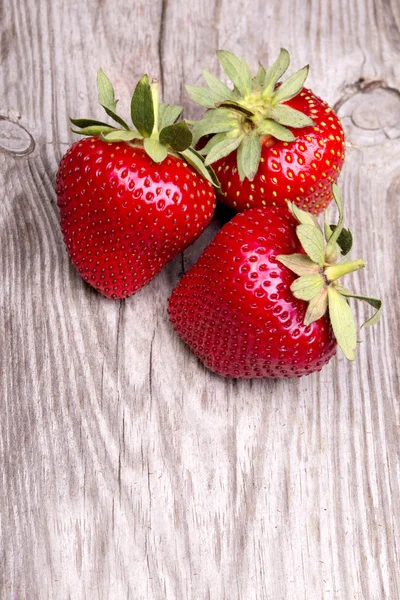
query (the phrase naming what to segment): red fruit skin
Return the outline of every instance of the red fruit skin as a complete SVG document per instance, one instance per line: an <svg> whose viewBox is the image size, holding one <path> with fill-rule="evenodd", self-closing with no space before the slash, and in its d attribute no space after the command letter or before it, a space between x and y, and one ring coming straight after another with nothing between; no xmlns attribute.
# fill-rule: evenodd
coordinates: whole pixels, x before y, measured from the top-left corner
<svg viewBox="0 0 400 600"><path fill-rule="evenodd" d="M303 252L294 230L298 224L285 208L273 207L269 209L252 209L237 215L221 229L195 265L184 275L173 291L169 301L169 315L172 323L181 338L209 369L223 376L235 378L269 378L298 377L320 370L336 352L336 342L328 317L324 317L308 326L303 325L307 304L295 298L290 291L290 285L297 276L275 259L276 255Z"/></svg>
<svg viewBox="0 0 400 600"><path fill-rule="evenodd" d="M211 221L215 207L215 194L211 185L183 160L170 155L160 164L153 162L141 147L132 147L125 143L107 143L94 136L75 143L63 157L57 175L57 194L60 213L61 227L68 253L74 265L83 278L105 296L113 299L124 298L138 291L145 285L173 258L193 242Z"/></svg>
<svg viewBox="0 0 400 600"><path fill-rule="evenodd" d="M264 138L262 145L260 166L252 182L247 179L240 181L237 166L236 151L212 164L221 185L221 196L219 200L239 212L252 208L267 206L285 206L288 199L304 210L316 215L322 212L332 199L331 186L337 180L344 161L345 137L339 118L326 102L317 97L309 90L304 88L298 95L285 104L313 118L315 126L296 129L290 128L297 139L293 142L283 142L273 138Z"/></svg>

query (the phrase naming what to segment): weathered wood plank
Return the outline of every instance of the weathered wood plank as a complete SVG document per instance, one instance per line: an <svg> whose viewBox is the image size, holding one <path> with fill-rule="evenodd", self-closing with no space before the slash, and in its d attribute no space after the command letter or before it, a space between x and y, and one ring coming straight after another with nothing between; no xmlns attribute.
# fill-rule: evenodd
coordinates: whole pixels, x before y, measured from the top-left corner
<svg viewBox="0 0 400 600"><path fill-rule="evenodd" d="M0 115L24 126L36 142L33 152L16 156L26 134L5 134L9 121L0 121L0 142L14 152L0 151L0 270L0 369L2 373L0 459L0 598L27 598L271 600L313 600L318 598L396 600L400 595L398 540L400 536L399 373L398 303L392 300L400 284L395 262L400 184L399 98L400 64L400 7L395 0L271 1L211 0L182 3L165 0L127 4L121 0L86 3L5 0L1 26ZM125 107L134 82L145 70L161 78L166 101L182 100L190 118L199 112L185 97L183 83L200 81L201 66L218 71L214 53L217 46L245 54L255 68L258 57L270 61L282 44L293 54L293 68L311 62L310 85L338 108L348 131L349 146L342 181L349 221L356 236L356 253L366 258L367 270L353 275L354 287L378 292L386 301L385 317L376 329L363 331L357 364L349 364L339 355L320 374L296 381L228 382L206 371L175 336L167 320L166 300L182 269L190 266L218 227L217 223L137 296L119 304L105 300L83 283L72 268L64 250L55 202L54 177L60 157L75 137L68 130L67 115L97 114L94 75L100 64L117 84ZM359 80L376 81L376 90Z"/></svg>

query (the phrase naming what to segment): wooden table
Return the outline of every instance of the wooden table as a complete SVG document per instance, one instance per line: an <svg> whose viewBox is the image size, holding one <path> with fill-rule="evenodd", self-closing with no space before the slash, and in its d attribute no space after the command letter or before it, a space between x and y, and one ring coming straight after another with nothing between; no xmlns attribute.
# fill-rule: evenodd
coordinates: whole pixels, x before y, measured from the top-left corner
<svg viewBox="0 0 400 600"><path fill-rule="evenodd" d="M400 592L399 270L395 262L395 248L399 248L400 142L400 8L398 0L191 0L115 1L5 0L1 17L0 174L1 355L0 596L5 599L54 600L399 600ZM376 328L362 331L357 363L349 364L339 353L321 373L298 380L226 381L205 370L171 330L166 311L169 292L218 228L218 221L184 255L173 260L161 274L136 296L122 302L108 301L85 284L71 266L60 233L54 183L58 162L76 136L69 131L68 115L103 117L96 102L95 73L100 64L115 83L125 108L137 78L146 71L161 80L165 102L183 101L189 119L201 114L186 96L183 84L200 82L202 65L220 73L214 51L221 47L246 55L255 70L258 59L271 62L282 44L292 52L293 70L310 62L310 86L338 109L348 136L347 160L341 179L348 221L356 234L354 257L363 256L368 268L352 277L353 288L379 294L385 301L385 316ZM358 323L370 311L359 306Z"/></svg>

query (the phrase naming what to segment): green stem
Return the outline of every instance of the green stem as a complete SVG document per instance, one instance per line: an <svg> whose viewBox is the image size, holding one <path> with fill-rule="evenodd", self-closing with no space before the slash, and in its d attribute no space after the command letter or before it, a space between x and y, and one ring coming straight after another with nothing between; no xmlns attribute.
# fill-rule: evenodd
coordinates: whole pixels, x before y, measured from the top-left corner
<svg viewBox="0 0 400 600"><path fill-rule="evenodd" d="M151 137L158 139L159 135L158 127L159 107L159 83L157 79L153 79L151 85L152 98L153 102L154 118L154 124L153 131Z"/></svg>
<svg viewBox="0 0 400 600"><path fill-rule="evenodd" d="M359 260L352 261L348 263L329 266L324 269L324 274L329 282L332 282L336 280L345 275L360 269L366 265L362 259L357 259Z"/></svg>

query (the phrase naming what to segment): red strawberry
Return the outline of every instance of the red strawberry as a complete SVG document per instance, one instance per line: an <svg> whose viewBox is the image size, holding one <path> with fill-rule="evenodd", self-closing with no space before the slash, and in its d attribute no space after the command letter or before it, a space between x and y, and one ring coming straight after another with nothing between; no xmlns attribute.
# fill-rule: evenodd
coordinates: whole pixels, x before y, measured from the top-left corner
<svg viewBox="0 0 400 600"><path fill-rule="evenodd" d="M172 293L169 303L169 316L179 335L208 368L224 376L249 378L256 377L294 377L319 371L336 352L336 337L347 357L353 360L356 343L355 328L346 298L353 295L336 283L341 275L364 266L362 260L336 266L335 262L340 252L338 242L342 248L348 244L350 233L342 229L342 218L334 232L327 226L327 243L324 250L322 233L312 216L290 205L296 220L285 208L253 209L237 215L222 228L194 266L185 274ZM376 322L380 311L380 300L360 297L376 307L379 311L368 323ZM292 271L301 275L297 279Z"/></svg>
<svg viewBox="0 0 400 600"><path fill-rule="evenodd" d="M132 99L132 120L137 129L132 129L117 115L113 87L101 70L98 76L99 100L109 114L124 129L118 129L101 122L86 119L72 120L80 129L79 133L92 136L74 144L63 157L57 175L57 192L62 231L70 258L83 278L108 298L124 298L140 290L175 256L193 242L210 222L215 208L215 195L211 182L211 177L198 155L190 146L192 136L184 122L175 123L183 108L172 105L158 105L157 83L150 84L146 76L140 80Z"/></svg>
<svg viewBox="0 0 400 600"><path fill-rule="evenodd" d="M265 206L285 206L288 200L311 213L318 214L326 208L332 197L331 186L337 179L344 161L344 134L339 119L329 105L303 86L309 70L307 66L280 84L276 83L289 66L289 53L282 49L277 61L267 73L261 65L257 76L252 79L248 65L229 52L221 51L217 53L223 68L234 84L233 91L205 70L203 74L210 88L187 86L188 92L195 101L209 109L200 121L194 123L193 132L195 141L210 134L214 134L201 151L206 155L206 164L212 165L220 182L222 195L221 201L238 211Z"/></svg>

